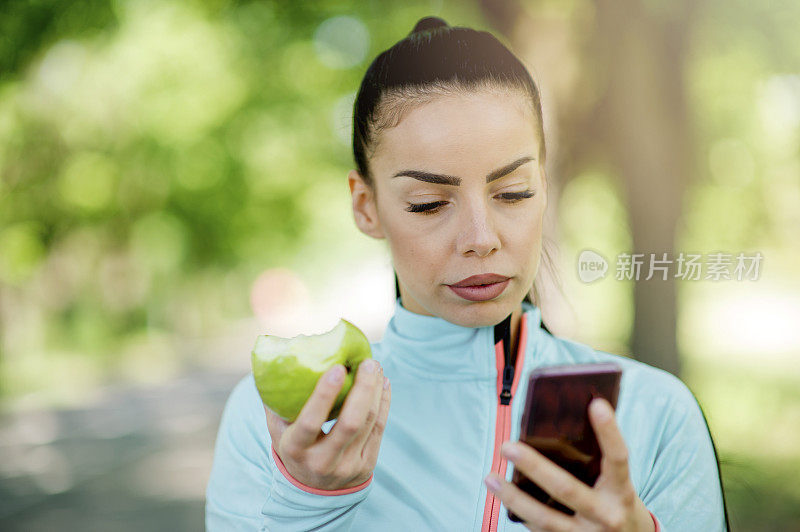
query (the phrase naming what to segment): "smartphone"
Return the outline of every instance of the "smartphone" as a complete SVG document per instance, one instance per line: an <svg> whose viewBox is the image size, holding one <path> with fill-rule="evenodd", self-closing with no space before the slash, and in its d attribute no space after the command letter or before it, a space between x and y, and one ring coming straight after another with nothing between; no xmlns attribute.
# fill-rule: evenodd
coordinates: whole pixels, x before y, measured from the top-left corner
<svg viewBox="0 0 800 532"><path fill-rule="evenodd" d="M588 485L593 486L600 474L601 451L588 416L588 405L594 397L603 397L616 409L622 370L618 363L603 363L559 365L539 368L532 371L529 377L526 400L521 420L520 441L527 443L554 462ZM574 511L554 499L545 491L514 467L512 482L521 489L548 506L569 515L574 515ZM521 518L507 509L511 521L522 522Z"/></svg>

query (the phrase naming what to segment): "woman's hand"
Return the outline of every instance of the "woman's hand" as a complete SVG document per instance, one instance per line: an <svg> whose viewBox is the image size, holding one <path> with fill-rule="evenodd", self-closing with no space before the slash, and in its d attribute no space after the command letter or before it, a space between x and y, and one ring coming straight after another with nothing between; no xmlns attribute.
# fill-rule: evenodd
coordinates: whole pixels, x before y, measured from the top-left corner
<svg viewBox="0 0 800 532"><path fill-rule="evenodd" d="M372 358L359 364L354 384L347 396L339 417L327 435L321 430L321 426L327 419L343 383L344 367L340 364L329 370L319 379L314 390L295 421L291 423L286 422L265 406L268 427L274 449L292 477L305 485L322 490L334 490L357 486L369 479L375 466L391 400L391 388L378 362Z"/></svg>
<svg viewBox="0 0 800 532"><path fill-rule="evenodd" d="M636 493L630 478L628 464L628 451L623 437L618 428L612 407L605 399L597 398L591 402L589 416L602 452L601 473L594 486L590 487L528 445L521 442L505 442L502 449L504 456L552 497L575 511L575 515L570 516L547 506L494 473L486 477L487 487L498 496L505 506L519 516L529 530L560 531L651 532L656 529L652 517ZM497 489L492 488L492 482L496 481Z"/></svg>

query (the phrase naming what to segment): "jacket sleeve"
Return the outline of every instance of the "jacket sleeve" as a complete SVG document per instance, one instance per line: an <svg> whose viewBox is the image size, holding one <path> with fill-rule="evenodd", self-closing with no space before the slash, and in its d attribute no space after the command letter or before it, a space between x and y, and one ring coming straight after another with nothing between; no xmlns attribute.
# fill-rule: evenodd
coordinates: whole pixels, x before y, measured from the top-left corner
<svg viewBox="0 0 800 532"><path fill-rule="evenodd" d="M707 423L695 397L682 381L668 373L668 387L665 391L670 398L665 404L666 410L659 413L663 420L653 466L641 498L645 505L656 518L660 532L677 532L687 530L702 530L712 532L727 531L722 490L716 455Z"/></svg>
<svg viewBox="0 0 800 532"><path fill-rule="evenodd" d="M346 531L350 529L360 503L365 500L371 488L372 477L359 486L343 490L319 490L306 486L290 476L272 449L263 408L251 373L239 382L229 397L224 408L216 441L212 467L206 490L205 515L206 529L211 532L224 531ZM328 432L334 422L323 424L323 432Z"/></svg>

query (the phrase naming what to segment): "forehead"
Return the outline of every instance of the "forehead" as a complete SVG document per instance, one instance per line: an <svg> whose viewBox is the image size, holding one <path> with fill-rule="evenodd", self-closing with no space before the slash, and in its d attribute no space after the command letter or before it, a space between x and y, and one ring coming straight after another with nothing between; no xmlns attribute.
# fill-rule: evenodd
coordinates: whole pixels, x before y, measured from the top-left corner
<svg viewBox="0 0 800 532"><path fill-rule="evenodd" d="M404 113L396 126L382 130L378 135L378 143L370 163L377 177L405 169L441 171L466 178L483 177L486 173L523 155L538 156L538 138L534 114L529 100L521 92L480 92L437 96L427 102L412 106Z"/></svg>

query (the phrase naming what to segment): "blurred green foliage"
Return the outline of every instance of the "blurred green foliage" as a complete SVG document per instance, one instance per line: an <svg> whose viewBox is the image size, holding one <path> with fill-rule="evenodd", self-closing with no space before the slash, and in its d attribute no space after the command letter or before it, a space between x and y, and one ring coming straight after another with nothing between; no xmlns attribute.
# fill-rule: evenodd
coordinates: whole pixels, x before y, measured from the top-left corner
<svg viewBox="0 0 800 532"><path fill-rule="evenodd" d="M368 54L378 50L363 22L351 16L333 20L341 26L324 31L332 13L316 5L284 2L50 2L7 3L0 24L0 173L0 300L3 304L2 395L52 389L53 382L41 380L42 369L60 357L94 357L107 374L124 362L140 333L199 335L218 327L224 319L248 316L249 283L261 270L290 261L303 250L307 260L344 254L353 227L347 225L348 192L345 177L349 163L349 112ZM355 1L347 10L373 17L375 26L412 23L410 11L398 10L393 20L378 20L379 4L356 6ZM343 28L363 38L336 41Z"/></svg>

